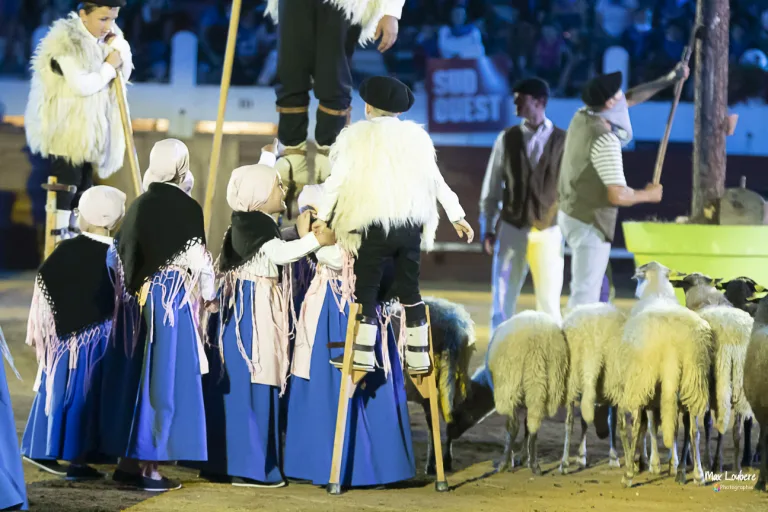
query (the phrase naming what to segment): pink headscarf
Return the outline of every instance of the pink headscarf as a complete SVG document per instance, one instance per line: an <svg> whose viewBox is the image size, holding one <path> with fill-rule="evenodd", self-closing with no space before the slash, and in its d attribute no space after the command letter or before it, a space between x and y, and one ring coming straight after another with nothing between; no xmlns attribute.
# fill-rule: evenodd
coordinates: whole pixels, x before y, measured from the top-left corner
<svg viewBox="0 0 768 512"><path fill-rule="evenodd" d="M237 168L232 173L227 189L227 202L233 211L249 212L257 210L266 203L278 178L278 174L275 169L263 164L256 164Z"/></svg>
<svg viewBox="0 0 768 512"><path fill-rule="evenodd" d="M153 147L150 154L150 163L143 179L143 185L146 192L151 183L157 182L164 183L170 182L178 178L180 184L186 181L186 177L189 172L189 152L187 146L179 140L175 139L165 139L156 143Z"/></svg>

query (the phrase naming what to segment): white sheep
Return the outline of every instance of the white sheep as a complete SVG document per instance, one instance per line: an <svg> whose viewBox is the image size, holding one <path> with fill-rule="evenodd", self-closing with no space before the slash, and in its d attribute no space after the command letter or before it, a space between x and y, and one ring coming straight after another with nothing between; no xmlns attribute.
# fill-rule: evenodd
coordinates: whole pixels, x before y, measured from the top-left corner
<svg viewBox="0 0 768 512"><path fill-rule="evenodd" d="M567 474L570 464L570 440L573 430L573 415L575 403L580 397L581 409L582 433L577 462L582 467L586 467L586 433L588 426L594 424L596 403L611 405L610 414L615 417L617 405L622 395L627 355L622 339L623 328L626 320L625 315L614 306L604 302L574 307L564 318L563 329L569 352L569 373L566 390L566 415L564 449L559 472ZM611 416L608 422L610 444L609 466L620 467L619 458L615 448L615 430Z"/></svg>
<svg viewBox="0 0 768 512"><path fill-rule="evenodd" d="M708 378L710 366L711 332L709 325L694 312L678 304L674 297L674 291L669 281L669 270L655 261L637 269L635 277L642 280L640 299L631 312L624 329L623 340L627 345L629 361L626 372L624 392L619 404L620 408L633 412L633 434L629 453L625 453L627 470L625 480L627 486L631 486L635 471L634 458L640 434L642 411L647 413L651 436L651 472L660 473L660 466L656 434L657 415L660 416L664 443L674 453L670 460L670 471L677 465L675 441L678 417L678 398L684 410L694 416L689 428L693 445L694 481L699 484L704 484L698 445L698 417L706 413L708 402ZM685 483L685 463L678 467L677 482Z"/></svg>
<svg viewBox="0 0 768 512"><path fill-rule="evenodd" d="M712 371L713 379L710 383L710 412L707 416L711 416L718 434L714 460L711 454L709 443L710 417L705 417L705 432L704 439L709 463L713 472L723 472L722 439L729 425L732 413L735 413L733 434L734 446L734 467L738 472L741 468L740 444L742 419L752 417L752 412L743 391L744 367L747 349L753 325L753 319L748 313L734 307L721 292L715 288L715 280L700 273L680 275L673 285L686 291L686 306L710 324L713 336Z"/></svg>
<svg viewBox="0 0 768 512"><path fill-rule="evenodd" d="M758 444L761 451L761 462L759 476L754 490L765 491L768 480L768 297L760 299L757 311L755 315L753 329L748 347L744 373L744 389L746 397L752 408L755 418L760 426L760 440Z"/></svg>
<svg viewBox="0 0 768 512"><path fill-rule="evenodd" d="M523 311L500 325L494 333L489 347L488 362L493 387L496 410L507 417L507 438L500 470L511 469L514 464L513 446L519 429L517 409L523 407L527 409L526 423L529 433L527 439L528 467L537 475L541 474L536 444L537 434L544 418L554 416L565 398L565 385L568 368L568 349L560 326L549 314L533 311Z"/></svg>

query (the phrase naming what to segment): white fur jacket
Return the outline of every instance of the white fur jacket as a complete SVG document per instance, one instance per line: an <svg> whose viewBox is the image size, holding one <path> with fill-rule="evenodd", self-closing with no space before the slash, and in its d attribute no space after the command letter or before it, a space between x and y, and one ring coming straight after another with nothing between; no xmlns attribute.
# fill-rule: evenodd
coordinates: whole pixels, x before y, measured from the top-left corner
<svg viewBox="0 0 768 512"><path fill-rule="evenodd" d="M55 21L46 37L39 44L32 59L32 72L31 87L25 114L25 125L27 142L32 151L46 157L50 155L66 158L73 164L91 163L102 179L122 168L126 146L117 98L111 85L112 79L118 74L125 84L133 67L130 47L123 37L121 30L115 25L113 29L116 36L109 46L99 41L87 31L76 13L71 13L69 17ZM104 60L113 48L119 50L123 63L119 74ZM54 72L54 60L58 68Z"/></svg>
<svg viewBox="0 0 768 512"><path fill-rule="evenodd" d="M386 14L400 19L405 0L321 0L335 6L342 11L347 19L354 25L362 25L362 31L358 42L363 46L374 40L377 26L381 18ZM267 0L266 14L277 24L279 0Z"/></svg>
<svg viewBox="0 0 768 512"><path fill-rule="evenodd" d="M330 151L331 175L324 183L324 194L318 205L317 219L328 221L332 214L331 224L341 247L356 255L364 232L369 226L379 223L386 230L411 223L423 226L422 246L426 251L432 250L439 218L436 202L440 202L451 222L456 222L465 216L457 196L444 181L436 162L436 153L431 138L421 125L393 117L379 117L371 120L359 121L343 129Z"/></svg>

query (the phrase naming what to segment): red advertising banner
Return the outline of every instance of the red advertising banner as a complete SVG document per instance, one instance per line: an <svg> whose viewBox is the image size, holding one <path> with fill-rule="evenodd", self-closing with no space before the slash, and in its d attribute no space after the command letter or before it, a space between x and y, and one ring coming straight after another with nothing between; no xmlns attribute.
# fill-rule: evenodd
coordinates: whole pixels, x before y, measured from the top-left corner
<svg viewBox="0 0 768 512"><path fill-rule="evenodd" d="M511 118L508 106L509 88L507 79L509 68L508 59L483 57L478 59L428 59L427 64L428 128L431 133L497 132L509 126Z"/></svg>

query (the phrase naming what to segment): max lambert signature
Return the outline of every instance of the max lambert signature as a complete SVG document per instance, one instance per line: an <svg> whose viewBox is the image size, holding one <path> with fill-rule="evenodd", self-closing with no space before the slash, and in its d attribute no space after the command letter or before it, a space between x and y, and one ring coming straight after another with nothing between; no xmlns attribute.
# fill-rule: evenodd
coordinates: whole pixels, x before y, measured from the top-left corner
<svg viewBox="0 0 768 512"><path fill-rule="evenodd" d="M729 473L727 470L723 473L716 473L705 471L705 481L713 481L717 482L722 481L757 481L757 474L753 473L744 473L740 471L737 473Z"/></svg>

